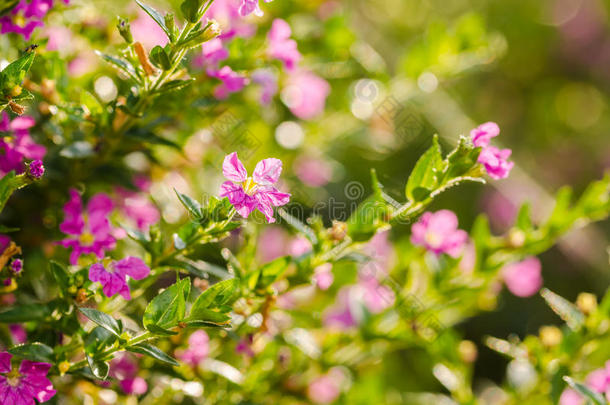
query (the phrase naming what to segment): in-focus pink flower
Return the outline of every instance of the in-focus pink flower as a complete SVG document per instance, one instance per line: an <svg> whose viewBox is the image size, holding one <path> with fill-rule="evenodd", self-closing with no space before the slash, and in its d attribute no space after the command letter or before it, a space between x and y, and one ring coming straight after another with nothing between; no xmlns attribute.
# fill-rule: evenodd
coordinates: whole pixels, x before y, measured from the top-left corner
<svg viewBox="0 0 610 405"><path fill-rule="evenodd" d="M9 325L9 331L11 335L13 343L16 344L21 344L26 342L27 340L27 333L25 329L19 324L13 324Z"/></svg>
<svg viewBox="0 0 610 405"><path fill-rule="evenodd" d="M201 330L197 330L190 335L188 341L188 348L176 350L176 357L183 362L195 367L209 355L209 337L205 331Z"/></svg>
<svg viewBox="0 0 610 405"><path fill-rule="evenodd" d="M472 130L471 129L470 135L473 143L475 147L486 147L489 145L491 138L498 136L500 132L499 126L493 122L488 122L483 124Z"/></svg>
<svg viewBox="0 0 610 405"><path fill-rule="evenodd" d="M259 0L242 0L239 9L239 13L242 17L248 15L252 13L259 17L263 15L263 13L259 6ZM269 2L272 0L265 0L265 2Z"/></svg>
<svg viewBox="0 0 610 405"><path fill-rule="evenodd" d="M318 377L310 383L307 392L309 399L316 404L329 404L335 401L340 396L340 381L337 381L337 377L333 373L329 372L329 373Z"/></svg>
<svg viewBox="0 0 610 405"><path fill-rule="evenodd" d="M249 79L243 75L235 72L228 66L223 66L220 70L210 69L207 70L207 74L211 77L221 80L223 82L214 89L214 96L218 99L226 99L230 93L239 92L249 83Z"/></svg>
<svg viewBox="0 0 610 405"><path fill-rule="evenodd" d="M311 72L302 70L290 75L287 85L282 92L282 99L287 106L295 116L305 120L310 120L322 114L324 110L326 99L330 93L330 85L323 79Z"/></svg>
<svg viewBox="0 0 610 405"><path fill-rule="evenodd" d="M93 282L101 282L104 294L109 298L118 293L128 300L131 299L130 291L127 282L127 276L137 280L145 279L150 273L150 268L146 265L142 259L131 256L118 261L106 260L102 262L93 264L89 269L89 279Z"/></svg>
<svg viewBox="0 0 610 405"><path fill-rule="evenodd" d="M110 198L106 194L100 193L93 196L90 200L87 206L87 211L83 213L82 201L80 195L75 189L71 189L70 194L71 198L64 206L64 220L60 225L60 230L71 237L64 239L58 243L67 248L71 248L70 261L72 265L76 265L81 255L86 254L94 254L100 259L104 257L105 251L113 249L115 244L115 239L112 235L112 230L108 217L113 208L113 204Z"/></svg>
<svg viewBox="0 0 610 405"><path fill-rule="evenodd" d="M533 295L541 288L543 281L541 274L541 262L535 257L528 257L525 260L507 265L502 269L502 275L505 283L510 292L519 297L528 297Z"/></svg>
<svg viewBox="0 0 610 405"><path fill-rule="evenodd" d="M44 174L45 172L45 168L42 161L38 159L32 161L29 165L29 175L36 179L40 179Z"/></svg>
<svg viewBox="0 0 610 405"><path fill-rule="evenodd" d="M332 272L332 263L324 263L314 269L313 280L317 287L321 290L327 290L332 284L334 280L334 276Z"/></svg>
<svg viewBox="0 0 610 405"><path fill-rule="evenodd" d="M282 163L279 159L271 158L265 159L257 163L252 177L248 177L246 169L238 158L237 153L233 152L225 157L223 164L223 174L228 180L221 185L220 192L220 197L227 197L236 210L242 217L247 218L251 212L257 209L263 213L269 223L275 222L273 207L283 206L289 202L290 194L281 192L272 185L278 181L282 168Z"/></svg>
<svg viewBox="0 0 610 405"><path fill-rule="evenodd" d="M482 150L478 158L479 163L483 164L489 176L495 180L506 178L509 174L515 163L507 160L510 156L512 152L510 149L499 149L493 146L488 146Z"/></svg>
<svg viewBox="0 0 610 405"><path fill-rule="evenodd" d="M439 255L443 253L455 258L459 257L462 252L464 246L468 240L468 236L465 231L458 229L458 220L456 215L450 210L441 210L434 213L428 212L424 213L416 224L412 226L411 242L415 245L424 246L427 250Z"/></svg>
<svg viewBox="0 0 610 405"><path fill-rule="evenodd" d="M0 121L0 133L5 132L10 134L0 137L0 172L4 174L13 170L17 173L23 173L25 168L24 159L42 159L46 153L46 147L35 143L29 134L29 129L35 125L34 119L29 116L20 116L10 120L7 113L3 111Z"/></svg>
<svg viewBox="0 0 610 405"><path fill-rule="evenodd" d="M251 75L253 82L258 84L262 87L262 91L260 96L260 100L261 104L265 105L269 105L274 97L278 90L278 81L277 77L273 72L268 69L256 69Z"/></svg>
<svg viewBox="0 0 610 405"><path fill-rule="evenodd" d="M114 358L111 362L110 365L109 375L118 381L119 385L124 392L129 395L142 395L148 391L148 387L145 380L137 375L138 371L138 365L128 354L124 353Z"/></svg>
<svg viewBox="0 0 610 405"><path fill-rule="evenodd" d="M285 20L277 18L273 21L272 26L268 34L269 45L267 52L270 57L282 61L286 69L291 71L296 68L301 59L301 55L298 50L296 41L290 39L291 33L291 28Z"/></svg>
<svg viewBox="0 0 610 405"><path fill-rule="evenodd" d="M21 405L33 405L35 400L41 403L45 402L51 399L56 393L51 382L46 376L52 364L40 362L34 362L27 360L23 360L18 370L13 370L11 366L12 355L7 352L0 352L0 397L2 404Z"/></svg>

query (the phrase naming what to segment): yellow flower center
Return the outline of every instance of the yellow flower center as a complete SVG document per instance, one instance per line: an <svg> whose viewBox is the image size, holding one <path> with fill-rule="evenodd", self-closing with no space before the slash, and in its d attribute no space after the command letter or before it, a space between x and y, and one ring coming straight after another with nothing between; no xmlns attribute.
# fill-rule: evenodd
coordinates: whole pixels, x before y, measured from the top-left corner
<svg viewBox="0 0 610 405"><path fill-rule="evenodd" d="M26 24L27 21L26 20L24 16L20 13L18 14L16 14L13 18L13 23L21 28L23 28Z"/></svg>
<svg viewBox="0 0 610 405"><path fill-rule="evenodd" d="M254 195L257 190L258 184L250 177L248 177L242 184L245 193L250 196Z"/></svg>
<svg viewBox="0 0 610 405"><path fill-rule="evenodd" d="M19 371L15 369L10 372L6 375L8 384L13 387L15 387L19 385L20 376Z"/></svg>
<svg viewBox="0 0 610 405"><path fill-rule="evenodd" d="M441 244L442 240L442 236L437 233L433 232L427 232L425 236L425 239L428 245L435 247L439 246Z"/></svg>
<svg viewBox="0 0 610 405"><path fill-rule="evenodd" d="M82 244L85 245L90 245L94 242L95 238L94 235L88 232L83 232L80 237L79 239Z"/></svg>
<svg viewBox="0 0 610 405"><path fill-rule="evenodd" d="M111 266L112 262L112 259L107 257L102 260L102 265L103 265L105 269L109 270Z"/></svg>

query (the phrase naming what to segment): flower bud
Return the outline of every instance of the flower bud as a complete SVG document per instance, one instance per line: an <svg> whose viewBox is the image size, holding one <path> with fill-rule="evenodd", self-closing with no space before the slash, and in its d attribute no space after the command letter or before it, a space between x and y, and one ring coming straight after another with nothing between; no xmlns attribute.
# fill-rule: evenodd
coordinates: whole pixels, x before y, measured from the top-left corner
<svg viewBox="0 0 610 405"><path fill-rule="evenodd" d="M544 346L548 347L552 347L558 345L561 341L562 337L562 333L560 329L555 326L542 326L539 331L540 339Z"/></svg>
<svg viewBox="0 0 610 405"><path fill-rule="evenodd" d="M579 309L585 314L589 314L593 312L597 309L597 299L595 295L590 293L582 292L577 297L576 304Z"/></svg>
<svg viewBox="0 0 610 405"><path fill-rule="evenodd" d="M526 236L524 232L518 229L514 228L509 231L508 236L508 242L511 247L518 248L523 246L525 242L526 238Z"/></svg>
<svg viewBox="0 0 610 405"><path fill-rule="evenodd" d="M120 17L117 26L120 34L123 38L128 44L132 44L134 42L130 27L128 20L121 18Z"/></svg>
<svg viewBox="0 0 610 405"><path fill-rule="evenodd" d="M472 341L468 340L464 340L459 343L458 348L458 353L461 360L466 363L472 363L477 359L478 353L477 347Z"/></svg>
<svg viewBox="0 0 610 405"><path fill-rule="evenodd" d="M135 42L133 45L134 50L147 76L152 76L157 73L157 69L152 65L146 52L143 46L140 42Z"/></svg>
<svg viewBox="0 0 610 405"><path fill-rule="evenodd" d="M20 94L21 96L22 90L23 90L21 86L17 85L11 89L9 93L10 97L18 97Z"/></svg>
<svg viewBox="0 0 610 405"><path fill-rule="evenodd" d="M58 368L59 371L62 376L66 373L67 373L71 366L70 362L66 361L61 361L63 362L59 363Z"/></svg>
<svg viewBox="0 0 610 405"><path fill-rule="evenodd" d="M222 31L221 30L219 23L214 19L208 19L206 24L206 28L204 36L206 42L207 41L208 41L215 38L220 35Z"/></svg>
<svg viewBox="0 0 610 405"><path fill-rule="evenodd" d="M28 175L34 179L39 179L43 176L45 172L45 168L42 162L43 161L36 159L38 160L34 160L29 164L28 169Z"/></svg>
<svg viewBox="0 0 610 405"><path fill-rule="evenodd" d="M333 220L331 229L329 231L329 235L333 240L338 241L342 240L345 238L347 231L347 224L344 222Z"/></svg>

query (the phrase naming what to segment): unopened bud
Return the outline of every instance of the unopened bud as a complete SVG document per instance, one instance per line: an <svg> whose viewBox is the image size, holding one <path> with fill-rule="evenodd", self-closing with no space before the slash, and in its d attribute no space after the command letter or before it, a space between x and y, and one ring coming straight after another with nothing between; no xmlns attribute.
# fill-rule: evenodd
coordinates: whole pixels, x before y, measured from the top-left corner
<svg viewBox="0 0 610 405"><path fill-rule="evenodd" d="M68 372L71 366L70 362L66 361L62 361L58 366L58 369L60 373L60 375L63 375Z"/></svg>
<svg viewBox="0 0 610 405"><path fill-rule="evenodd" d="M132 44L133 42L133 38L128 20L119 17L119 21L117 25L118 30L121 36L128 44Z"/></svg>
<svg viewBox="0 0 610 405"><path fill-rule="evenodd" d="M589 314L593 312L597 309L597 299L595 295L590 293L582 292L577 297L576 304L579 309L585 314Z"/></svg>
<svg viewBox="0 0 610 405"><path fill-rule="evenodd" d="M16 97L20 95L21 95L22 91L23 90L21 86L17 85L11 89L9 93L10 97Z"/></svg>
<svg viewBox="0 0 610 405"><path fill-rule="evenodd" d="M344 222L333 220L331 229L329 231L329 235L333 240L338 241L343 240L345 237L347 233L347 224Z"/></svg>
<svg viewBox="0 0 610 405"><path fill-rule="evenodd" d="M42 161L38 159L34 160L29 164L28 169L28 175L34 179L39 179L43 176L45 172L45 168Z"/></svg>
<svg viewBox="0 0 610 405"><path fill-rule="evenodd" d="M82 288L80 289L78 289L75 299L76 303L81 304L82 304L87 301L88 297L88 291Z"/></svg>
<svg viewBox="0 0 610 405"><path fill-rule="evenodd" d="M136 42L133 44L134 50L139 60L141 65L145 71L146 75L151 76L155 75L157 73L157 69L152 65L146 52L143 46L140 42Z"/></svg>
<svg viewBox="0 0 610 405"><path fill-rule="evenodd" d="M205 40L208 41L215 38L220 35L222 31L218 22L214 19L208 19L207 21L205 33Z"/></svg>
<svg viewBox="0 0 610 405"><path fill-rule="evenodd" d="M543 345L547 347L552 347L557 345L561 342L562 336L562 332L558 327L554 326L542 326L539 331L540 339Z"/></svg>
<svg viewBox="0 0 610 405"><path fill-rule="evenodd" d="M526 236L524 232L518 229L513 228L509 231L508 236L508 242L511 247L518 248L523 246L525 242L526 238Z"/></svg>
<svg viewBox="0 0 610 405"><path fill-rule="evenodd" d="M458 353L461 360L466 363L473 363L476 359L478 355L478 350L476 345L472 341L468 340L464 340L459 343L458 348Z"/></svg>

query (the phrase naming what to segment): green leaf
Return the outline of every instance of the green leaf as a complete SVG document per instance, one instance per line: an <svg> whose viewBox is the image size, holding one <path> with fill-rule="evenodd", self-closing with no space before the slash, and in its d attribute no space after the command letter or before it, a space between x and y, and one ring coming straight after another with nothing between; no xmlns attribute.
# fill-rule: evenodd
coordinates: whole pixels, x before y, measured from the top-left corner
<svg viewBox="0 0 610 405"><path fill-rule="evenodd" d="M173 358L162 351L156 347L145 343L141 343L136 345L127 347L126 350L136 353L143 354L158 360L165 363L175 366L179 366L179 363Z"/></svg>
<svg viewBox="0 0 610 405"><path fill-rule="evenodd" d="M4 84L3 82L4 89L13 87L20 84L22 82L33 63L36 54L32 51L23 54L19 58L8 65L2 71L3 78Z"/></svg>
<svg viewBox="0 0 610 405"><path fill-rule="evenodd" d="M227 312L231 309L229 308L221 308L231 300L240 282L235 278L234 278L218 282L207 289L201 294L199 296L194 303L187 321L201 321L224 322L229 319L228 318L216 315L219 313L210 310L220 308L222 315L223 309ZM218 319L223 319L225 320L218 321Z"/></svg>
<svg viewBox="0 0 610 405"><path fill-rule="evenodd" d="M144 313L143 322L145 328L149 330L151 325L165 329L169 329L175 326L184 319L186 308L186 301L190 293L190 286L191 288L190 278L187 277L171 286L156 297L149 303Z"/></svg>
<svg viewBox="0 0 610 405"><path fill-rule="evenodd" d="M156 10L154 8L143 3L139 0L136 0L136 2L164 31L167 34L168 38L171 38L172 34L170 30L167 27L165 23L165 18Z"/></svg>
<svg viewBox="0 0 610 405"><path fill-rule="evenodd" d="M109 365L105 361L101 360L88 356L86 356L88 364L90 368L93 375L97 378L103 380L107 378L109 371Z"/></svg>
<svg viewBox="0 0 610 405"><path fill-rule="evenodd" d="M186 0L181 4L180 8L186 20L192 23L196 23L201 18L199 15L199 6L200 8L199 0Z"/></svg>
<svg viewBox="0 0 610 405"><path fill-rule="evenodd" d="M93 116L100 115L104 112L104 107L100 102L94 95L87 91L81 91L80 98L81 104L85 106Z"/></svg>
<svg viewBox="0 0 610 405"><path fill-rule="evenodd" d="M177 150L181 150L181 146L172 141L155 134L153 132L142 130L133 130L129 131L125 134L126 137L136 141L148 143L150 144L167 146L173 148Z"/></svg>
<svg viewBox="0 0 610 405"><path fill-rule="evenodd" d="M111 345L116 341L117 337L106 329L100 326L96 326L86 337L84 344L85 348L85 353L90 356L94 357L100 352Z"/></svg>
<svg viewBox="0 0 610 405"><path fill-rule="evenodd" d="M573 389L591 401L596 405L603 405L607 404L607 403L602 395L594 391L585 385L577 382L572 379L572 378L568 376L563 376L565 382Z"/></svg>
<svg viewBox="0 0 610 405"><path fill-rule="evenodd" d="M32 343L19 345L13 347L8 350L11 354L33 361L39 362L43 362L54 363L54 353L52 348L42 343L36 342Z"/></svg>
<svg viewBox="0 0 610 405"><path fill-rule="evenodd" d="M179 199L182 204L193 218L198 219L202 218L202 207L200 203L187 195L181 193L174 189L175 192Z"/></svg>
<svg viewBox="0 0 610 405"><path fill-rule="evenodd" d="M49 265L51 273L52 273L60 289L63 295L70 286L70 276L68 272L64 266L55 261L51 260Z"/></svg>
<svg viewBox="0 0 610 405"><path fill-rule="evenodd" d="M412 201L421 201L425 200L438 184L440 175L442 171L443 162L438 136L434 135L433 144L418 160L407 182L405 193L407 198Z"/></svg>
<svg viewBox="0 0 610 405"><path fill-rule="evenodd" d="M531 218L531 206L527 203L523 203L520 208L515 222L515 226L519 229L523 231L528 231L532 229L533 225Z"/></svg>
<svg viewBox="0 0 610 405"><path fill-rule="evenodd" d="M0 212L2 211L8 200L13 193L18 187L18 182L15 175L15 171L11 171L5 175L0 180Z"/></svg>
<svg viewBox="0 0 610 405"><path fill-rule="evenodd" d="M38 321L43 319L50 315L52 311L50 307L46 304L23 304L0 313L0 322L5 323L21 323L31 321Z"/></svg>
<svg viewBox="0 0 610 405"><path fill-rule="evenodd" d="M289 256L285 256L276 259L266 264L259 269L260 275L258 278L257 287L260 288L266 288L272 284L284 273L288 266L291 260Z"/></svg>
<svg viewBox="0 0 610 405"><path fill-rule="evenodd" d="M445 176L446 180L473 175L473 171L478 165L477 160L480 154L481 148L475 148L469 139L461 135L457 146L447 157L447 170Z"/></svg>
<svg viewBox="0 0 610 405"><path fill-rule="evenodd" d="M165 83L155 92L160 93L166 93L170 92L179 91L185 88L194 82L196 80L193 78L189 79L183 80L172 80Z"/></svg>
<svg viewBox="0 0 610 405"><path fill-rule="evenodd" d="M579 330L584 325L585 317L583 313L573 304L564 298L545 288L540 291L540 293L547 303L556 314L565 321L569 328L573 330Z"/></svg>
<svg viewBox="0 0 610 405"><path fill-rule="evenodd" d="M122 72L135 81L139 83L140 81L135 69L130 62L124 59L120 58L100 52L101 51L95 51L102 59L110 64L118 70Z"/></svg>
<svg viewBox="0 0 610 405"><path fill-rule="evenodd" d="M81 312L88 318L100 326L104 328L116 336L119 337L121 333L121 328L117 320L105 313L92 308L79 308L80 313Z"/></svg>
<svg viewBox="0 0 610 405"><path fill-rule="evenodd" d="M159 68L163 70L168 70L171 68L171 64L170 59L166 52L164 48L158 45L151 50L150 55L150 59L153 64Z"/></svg>
<svg viewBox="0 0 610 405"><path fill-rule="evenodd" d="M0 15L3 15L15 7L19 2L19 0L1 0L0 3Z"/></svg>

